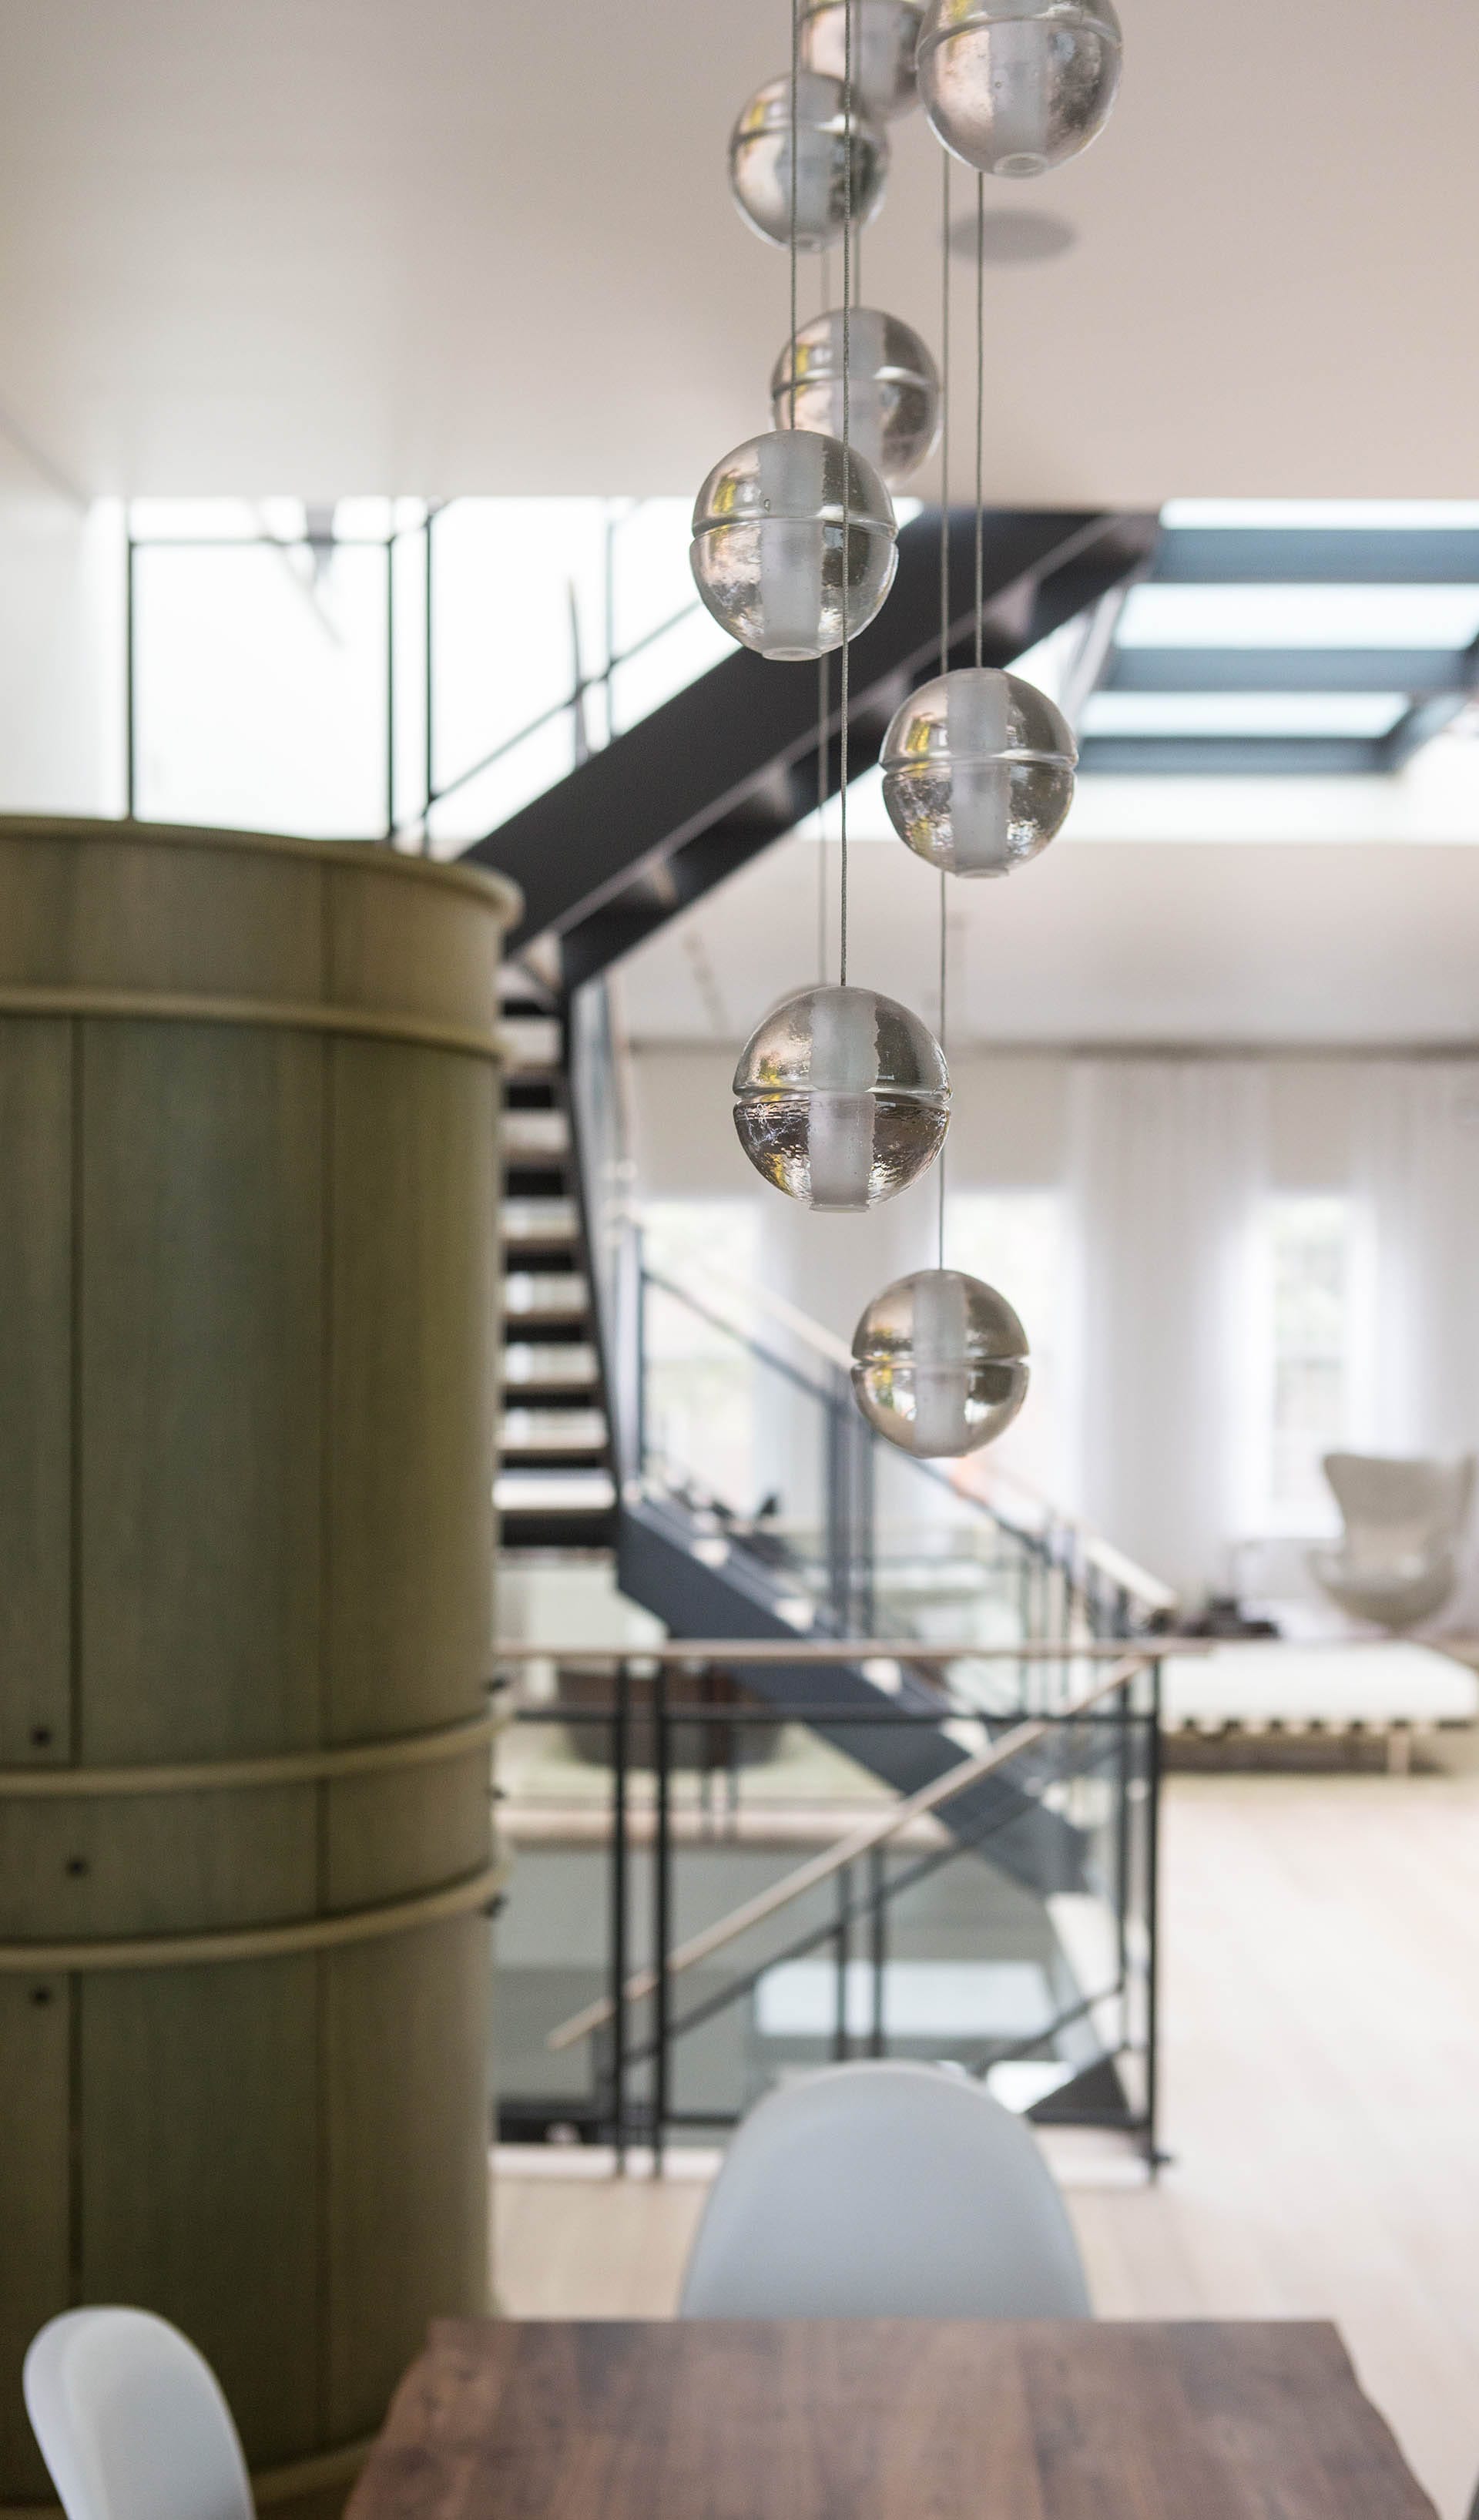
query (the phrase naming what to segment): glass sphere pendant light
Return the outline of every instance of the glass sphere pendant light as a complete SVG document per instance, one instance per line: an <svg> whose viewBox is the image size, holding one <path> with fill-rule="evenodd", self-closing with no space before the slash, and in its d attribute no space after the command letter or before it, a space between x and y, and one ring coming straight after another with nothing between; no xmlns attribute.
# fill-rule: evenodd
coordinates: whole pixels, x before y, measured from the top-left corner
<svg viewBox="0 0 1479 2520"><path fill-rule="evenodd" d="M874 308L850 308L845 326L849 437L892 490L900 487L933 451L939 435L941 412L940 382L935 361L919 335L899 319ZM840 437L843 418L844 316L840 308L822 314L799 328L793 344L788 340L776 363L770 382L777 429L791 427Z"/></svg>
<svg viewBox="0 0 1479 2520"><path fill-rule="evenodd" d="M917 69L920 97L931 125L947 149L980 172L1013 179L1037 176L1076 156L1094 140L1106 122L1115 99L1122 63L1122 32L1112 0L929 0L919 43Z"/></svg>
<svg viewBox="0 0 1479 2520"><path fill-rule="evenodd" d="M805 68L797 74L793 109L790 77L773 80L757 91L739 115L730 142L730 184L741 215L758 234L781 247L792 246L792 208L796 250L823 251L839 240L845 223L867 224L881 203L888 163L888 143L883 130L861 112L855 95L849 125L843 79ZM795 175L792 179L792 129L795 137Z"/></svg>
<svg viewBox="0 0 1479 2520"><path fill-rule="evenodd" d="M926 1025L901 1004L863 987L829 986L810 989L784 1002L762 1021L741 1054L734 1081L736 1128L744 1152L764 1178L807 1207L828 1212L863 1212L893 1196L919 1177L938 1154L948 1128L950 1090L944 1057Z"/></svg>
<svg viewBox="0 0 1479 2520"><path fill-rule="evenodd" d="M1030 684L999 669L977 666L956 669L924 685L905 700L889 725L882 747L884 804L893 828L915 853L937 868L964 877L1000 877L1039 854L1059 832L1073 799L1077 752L1072 733L1058 709Z"/></svg>
<svg viewBox="0 0 1479 2520"><path fill-rule="evenodd" d="M915 63L924 0L850 0L853 21L851 69L854 93L864 112L876 120L888 120L910 111L917 101ZM842 78L847 67L846 0L808 0L801 13L800 40L802 59L810 69Z"/></svg>
<svg viewBox="0 0 1479 2520"><path fill-rule="evenodd" d="M1028 1343L1021 1323L1008 1301L982 1281L940 1267L917 1273L890 1285L868 1306L854 1334L852 1379L860 1409L872 1427L900 1449L923 1459L958 1458L979 1450L1003 1433L1021 1408L1029 1384Z"/></svg>
<svg viewBox="0 0 1479 2520"><path fill-rule="evenodd" d="M857 447L809 429L779 429L747 441L726 457L705 481L695 508L690 561L704 606L731 635L762 655L781 662L817 658L853 637L876 615L892 583L897 563L894 510L884 482Z"/></svg>

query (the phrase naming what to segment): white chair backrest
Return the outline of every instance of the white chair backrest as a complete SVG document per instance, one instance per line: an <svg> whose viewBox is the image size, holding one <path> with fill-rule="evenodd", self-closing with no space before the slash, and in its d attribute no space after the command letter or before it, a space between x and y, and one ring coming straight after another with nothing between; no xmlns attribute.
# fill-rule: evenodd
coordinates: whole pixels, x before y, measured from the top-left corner
<svg viewBox="0 0 1479 2520"><path fill-rule="evenodd" d="M711 2192L689 2261L680 2313L689 2318L1078 2318L1092 2315L1081 2260L1060 2195L1030 2131L974 2082L937 2066L892 2061L843 2065L807 2076L764 2098L740 2127Z"/></svg>
<svg viewBox="0 0 1479 2520"><path fill-rule="evenodd" d="M1467 1521L1473 1499L1476 1463L1472 1455L1451 1463L1431 1460L1385 1458L1332 1452L1322 1464L1345 1522L1348 1548L1355 1558L1384 1560L1390 1557L1413 1557L1456 1543Z"/></svg>
<svg viewBox="0 0 1479 2520"><path fill-rule="evenodd" d="M255 2520L248 2476L231 2411L207 2362L180 2331L152 2314L123 2307L66 2312L37 2333L24 2360L23 2384L28 2415L67 2520Z"/></svg>

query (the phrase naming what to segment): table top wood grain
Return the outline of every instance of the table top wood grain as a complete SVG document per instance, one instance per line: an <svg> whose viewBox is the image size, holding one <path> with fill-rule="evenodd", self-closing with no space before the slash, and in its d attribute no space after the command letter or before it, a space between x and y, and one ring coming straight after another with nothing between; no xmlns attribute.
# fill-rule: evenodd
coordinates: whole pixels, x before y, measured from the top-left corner
<svg viewBox="0 0 1479 2520"><path fill-rule="evenodd" d="M1385 2422L1362 2393L1338 2332L1329 2323L801 2321L525 2322L441 2321L405 2378L348 2508L347 2520L1433 2520L1432 2506L1406 2467Z"/></svg>

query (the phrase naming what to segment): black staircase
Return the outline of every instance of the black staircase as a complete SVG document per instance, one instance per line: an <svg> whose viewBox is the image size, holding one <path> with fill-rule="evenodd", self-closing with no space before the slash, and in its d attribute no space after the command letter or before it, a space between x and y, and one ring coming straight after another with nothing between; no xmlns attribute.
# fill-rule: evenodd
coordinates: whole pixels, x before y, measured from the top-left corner
<svg viewBox="0 0 1479 2520"><path fill-rule="evenodd" d="M467 853L512 876L525 893L525 918L510 948L557 997L603 970L796 825L817 803L820 770L829 795L837 792L840 713L835 701L820 765L816 671L778 665L739 650L573 771ZM1002 666L1147 569L1160 529L1150 515L988 512L983 538L984 661ZM938 671L941 616L939 513L926 511L900 532L897 579L882 610L850 651L850 771L855 778L874 765L887 722L907 692ZM949 523L950 662L973 661L975 518L957 511Z"/></svg>
<svg viewBox="0 0 1479 2520"><path fill-rule="evenodd" d="M872 1621L870 1467L876 1444L853 1410L845 1382L816 1395L829 1416L826 1573L810 1582L724 1515L723 1503L663 1485L644 1445L640 1302L602 973L676 913L789 831L838 776L835 714L820 763L815 677L737 652L580 766L468 854L515 876L526 895L506 1016L515 1054L511 1076L506 1418L499 1497L506 1546L614 1548L619 1586L675 1635L758 1640L865 1634ZM1144 569L1155 546L1156 520L1132 515L990 515L983 540L984 657L1003 665ZM841 1714L837 1745L903 1793L934 1779L962 1758L935 1682L907 1667L884 1680L862 1659L856 1665L770 1664L752 1685L784 1705L814 1704L817 1730ZM908 690L939 669L940 517L926 513L901 533L898 579L880 616L852 647L850 768L872 767L886 721ZM1079 1831L1042 1806L1030 1761L959 1799L950 1825L974 1839L990 1825L995 1861L1044 1894L1075 1885L1081 1858ZM1129 1622L1124 1601L1096 1604L1075 1568L1054 1558L1053 1538L999 1527L1007 1544L1043 1567L1042 1614L1050 1626L1070 1614L1084 1633L1116 1634ZM957 515L949 525L951 585L958 600L972 584L975 518ZM951 620L951 662L973 657L974 605Z"/></svg>

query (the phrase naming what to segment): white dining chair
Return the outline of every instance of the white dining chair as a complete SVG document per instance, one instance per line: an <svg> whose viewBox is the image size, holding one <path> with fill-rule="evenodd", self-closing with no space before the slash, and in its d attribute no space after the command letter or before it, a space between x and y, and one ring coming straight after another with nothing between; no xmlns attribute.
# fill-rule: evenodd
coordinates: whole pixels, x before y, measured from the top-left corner
<svg viewBox="0 0 1479 2520"><path fill-rule="evenodd" d="M975 2082L940 2066L889 2060L842 2065L807 2076L767 2095L740 2125L712 2188L687 2266L680 2315L687 2318L1077 2318L1092 2315L1083 2267L1064 2205L1032 2133Z"/></svg>
<svg viewBox="0 0 1479 2520"><path fill-rule="evenodd" d="M153 2314L129 2308L95 2308L65 2312L39 2331L24 2358L23 2386L27 2413L67 2520L255 2520L247 2471L230 2409L208 2362L177 2328Z"/></svg>

